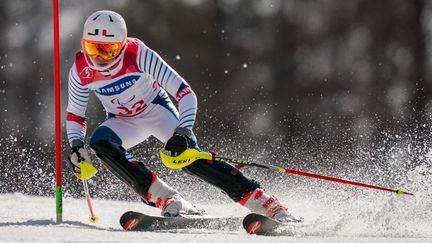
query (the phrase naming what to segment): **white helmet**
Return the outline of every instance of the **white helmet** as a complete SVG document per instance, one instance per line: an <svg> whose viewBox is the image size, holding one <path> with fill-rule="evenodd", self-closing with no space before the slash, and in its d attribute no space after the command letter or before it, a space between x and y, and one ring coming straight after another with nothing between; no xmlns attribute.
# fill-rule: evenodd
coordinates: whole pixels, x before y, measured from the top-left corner
<svg viewBox="0 0 432 243"><path fill-rule="evenodd" d="M97 70L101 70L106 69L112 66L122 57L124 52L122 50L126 42L127 34L127 29L126 24L122 16L115 12L107 10L102 10L94 13L89 16L85 22L82 37L82 47L86 53L84 45L86 41L95 43L106 44L119 44L120 48L118 52L110 65L101 67L92 61L86 56L87 63L93 68Z"/></svg>
<svg viewBox="0 0 432 243"><path fill-rule="evenodd" d="M84 28L82 38L90 41L107 43L118 42L122 43L125 42L127 35L127 29L126 24L122 16L115 12L107 10L102 10L94 13L88 17L84 25Z"/></svg>

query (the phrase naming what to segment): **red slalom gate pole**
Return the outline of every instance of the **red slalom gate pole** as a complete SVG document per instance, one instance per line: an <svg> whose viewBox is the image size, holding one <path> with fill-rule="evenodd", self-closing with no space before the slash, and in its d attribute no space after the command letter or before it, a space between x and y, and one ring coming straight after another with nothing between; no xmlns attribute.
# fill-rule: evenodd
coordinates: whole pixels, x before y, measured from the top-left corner
<svg viewBox="0 0 432 243"><path fill-rule="evenodd" d="M56 174L56 187L55 191L56 197L56 222L61 224L62 220L62 170L61 143L61 104L60 89L61 85L60 80L60 49L59 26L59 0L53 0L53 26L54 54L54 104L55 126L55 152Z"/></svg>

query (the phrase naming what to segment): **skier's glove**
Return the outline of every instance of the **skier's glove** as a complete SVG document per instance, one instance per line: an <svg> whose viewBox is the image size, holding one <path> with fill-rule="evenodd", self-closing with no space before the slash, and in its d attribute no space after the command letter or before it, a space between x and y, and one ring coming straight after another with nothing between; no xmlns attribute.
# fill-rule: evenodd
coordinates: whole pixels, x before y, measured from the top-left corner
<svg viewBox="0 0 432 243"><path fill-rule="evenodd" d="M166 154L172 156L176 156L182 153L188 148L198 148L197 144L197 140L194 134L190 129L182 127L177 127L173 135L166 143L164 147L164 150Z"/></svg>
<svg viewBox="0 0 432 243"><path fill-rule="evenodd" d="M87 180L94 176L95 175L97 171L95 167L93 166L89 155L87 151L82 145L78 145L71 148L71 153L69 157L68 158L68 166L69 168L74 174L77 178Z"/></svg>

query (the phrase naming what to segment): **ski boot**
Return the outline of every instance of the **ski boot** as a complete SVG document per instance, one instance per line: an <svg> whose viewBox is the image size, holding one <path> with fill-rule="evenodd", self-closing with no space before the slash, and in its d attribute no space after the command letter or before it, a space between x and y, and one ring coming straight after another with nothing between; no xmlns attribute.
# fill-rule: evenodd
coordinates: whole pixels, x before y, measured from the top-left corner
<svg viewBox="0 0 432 243"><path fill-rule="evenodd" d="M288 208L281 203L273 196L268 195L262 188L257 188L246 195L239 203L246 207L254 213L261 214L280 222L299 222L303 220L294 216L288 212Z"/></svg>
<svg viewBox="0 0 432 243"><path fill-rule="evenodd" d="M175 194L174 196L167 198L167 199L162 207L162 213L161 211L162 216L169 217L176 217L180 215L201 215L201 212L197 210L194 206L187 201L179 194Z"/></svg>
<svg viewBox="0 0 432 243"><path fill-rule="evenodd" d="M186 215L200 215L201 213L191 204L187 201L176 191L170 187L158 177L153 172L153 178L152 183L148 191L147 196L147 201L152 203L156 207L161 209L161 215L168 217L175 217L181 214Z"/></svg>

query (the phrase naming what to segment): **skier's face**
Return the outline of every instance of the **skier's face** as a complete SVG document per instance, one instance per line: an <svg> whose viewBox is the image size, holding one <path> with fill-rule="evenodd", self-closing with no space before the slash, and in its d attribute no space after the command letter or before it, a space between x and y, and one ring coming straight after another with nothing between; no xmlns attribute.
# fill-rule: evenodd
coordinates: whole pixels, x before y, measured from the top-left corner
<svg viewBox="0 0 432 243"><path fill-rule="evenodd" d="M94 63L98 65L104 67L102 66L107 66L109 64L113 61L115 60L113 59L111 59L107 60L99 56L90 56L90 57Z"/></svg>

